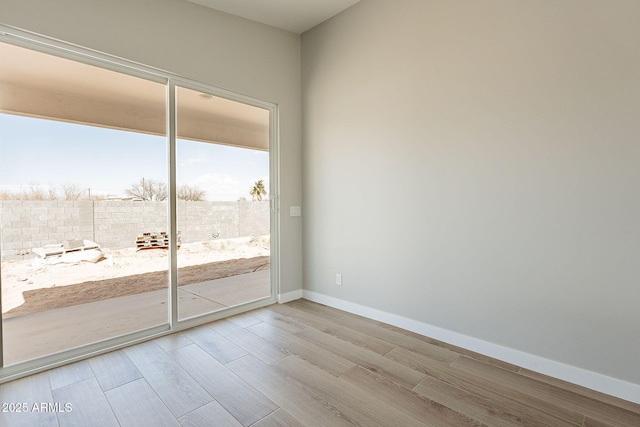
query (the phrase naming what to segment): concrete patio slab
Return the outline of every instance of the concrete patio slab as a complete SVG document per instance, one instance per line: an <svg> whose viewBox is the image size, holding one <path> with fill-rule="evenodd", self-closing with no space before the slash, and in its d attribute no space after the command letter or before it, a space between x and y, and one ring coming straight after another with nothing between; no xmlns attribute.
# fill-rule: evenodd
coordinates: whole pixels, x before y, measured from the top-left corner
<svg viewBox="0 0 640 427"><path fill-rule="evenodd" d="M4 354L4 362L6 366L145 329L166 324L168 315L168 290L160 290L67 307L9 318L3 320ZM246 302L268 297L270 293L270 273L268 269L255 272L194 284L179 287L179 318L184 319L198 315L221 310Z"/></svg>

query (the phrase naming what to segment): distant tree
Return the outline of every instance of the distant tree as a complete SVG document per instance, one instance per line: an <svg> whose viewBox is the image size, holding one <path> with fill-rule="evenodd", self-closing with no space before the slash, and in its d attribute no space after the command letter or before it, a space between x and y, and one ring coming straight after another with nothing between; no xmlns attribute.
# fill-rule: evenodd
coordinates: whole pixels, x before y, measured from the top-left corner
<svg viewBox="0 0 640 427"><path fill-rule="evenodd" d="M148 179L142 178L140 182L132 184L129 188L125 190L125 193L131 197L138 198L144 201L163 201L167 199L168 193L166 184Z"/></svg>
<svg viewBox="0 0 640 427"><path fill-rule="evenodd" d="M34 200L38 201L47 200L51 193L46 192L42 187L36 184L30 184L29 189L25 193L23 197L24 200Z"/></svg>
<svg viewBox="0 0 640 427"><path fill-rule="evenodd" d="M8 191L4 190L0 192L0 200L28 200L35 201L56 200L60 199L58 192L54 186L42 186L36 183L32 183L26 188L23 187L20 191Z"/></svg>
<svg viewBox="0 0 640 427"><path fill-rule="evenodd" d="M64 184L66 185L62 185L62 190L64 195L64 199L67 200L79 200L81 196L82 192L82 191L78 185L74 184Z"/></svg>
<svg viewBox="0 0 640 427"><path fill-rule="evenodd" d="M58 200L58 196L57 191L55 188L50 186L47 191L48 193L48 200Z"/></svg>
<svg viewBox="0 0 640 427"><path fill-rule="evenodd" d="M254 201L262 201L262 196L267 194L266 190L264 186L264 180L260 180L256 182L255 182L254 186L251 189L249 193L252 197L253 202Z"/></svg>
<svg viewBox="0 0 640 427"><path fill-rule="evenodd" d="M200 201L204 200L204 197L206 193L205 191L196 186L187 185L183 185L177 188L177 198L181 200L190 201Z"/></svg>

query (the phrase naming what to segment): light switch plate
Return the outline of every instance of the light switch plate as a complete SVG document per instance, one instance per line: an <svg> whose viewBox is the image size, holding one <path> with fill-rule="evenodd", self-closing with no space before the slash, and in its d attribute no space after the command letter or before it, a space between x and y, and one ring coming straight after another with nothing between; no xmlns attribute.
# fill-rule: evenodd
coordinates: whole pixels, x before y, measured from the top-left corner
<svg viewBox="0 0 640 427"><path fill-rule="evenodd" d="M297 216L301 216L301 206L290 206L290 216L292 217Z"/></svg>

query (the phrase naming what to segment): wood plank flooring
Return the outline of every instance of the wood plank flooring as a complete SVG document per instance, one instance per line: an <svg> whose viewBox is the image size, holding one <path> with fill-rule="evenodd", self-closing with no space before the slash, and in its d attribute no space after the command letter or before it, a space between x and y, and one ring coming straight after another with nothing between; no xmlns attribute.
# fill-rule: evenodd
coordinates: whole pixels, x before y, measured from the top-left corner
<svg viewBox="0 0 640 427"><path fill-rule="evenodd" d="M304 300L282 305L273 305L107 354L0 385L0 426L318 426L562 426L595 427L640 426L640 405L625 401L536 373L397 328Z"/></svg>

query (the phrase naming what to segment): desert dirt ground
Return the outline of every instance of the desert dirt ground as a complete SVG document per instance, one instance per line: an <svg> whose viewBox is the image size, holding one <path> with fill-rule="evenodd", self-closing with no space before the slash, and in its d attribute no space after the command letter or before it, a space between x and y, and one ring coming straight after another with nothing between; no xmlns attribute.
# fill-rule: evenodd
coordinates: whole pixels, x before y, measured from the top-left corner
<svg viewBox="0 0 640 427"><path fill-rule="evenodd" d="M11 260L2 262L2 317L7 318L52 309L168 288L168 251L164 249L148 249L139 251L134 248L112 250L101 248L105 256L96 263L84 261L61 262L62 258L38 258L27 260ZM269 268L270 242L268 235L264 236L214 240L184 244L179 248L177 257L179 286L252 272Z"/></svg>

